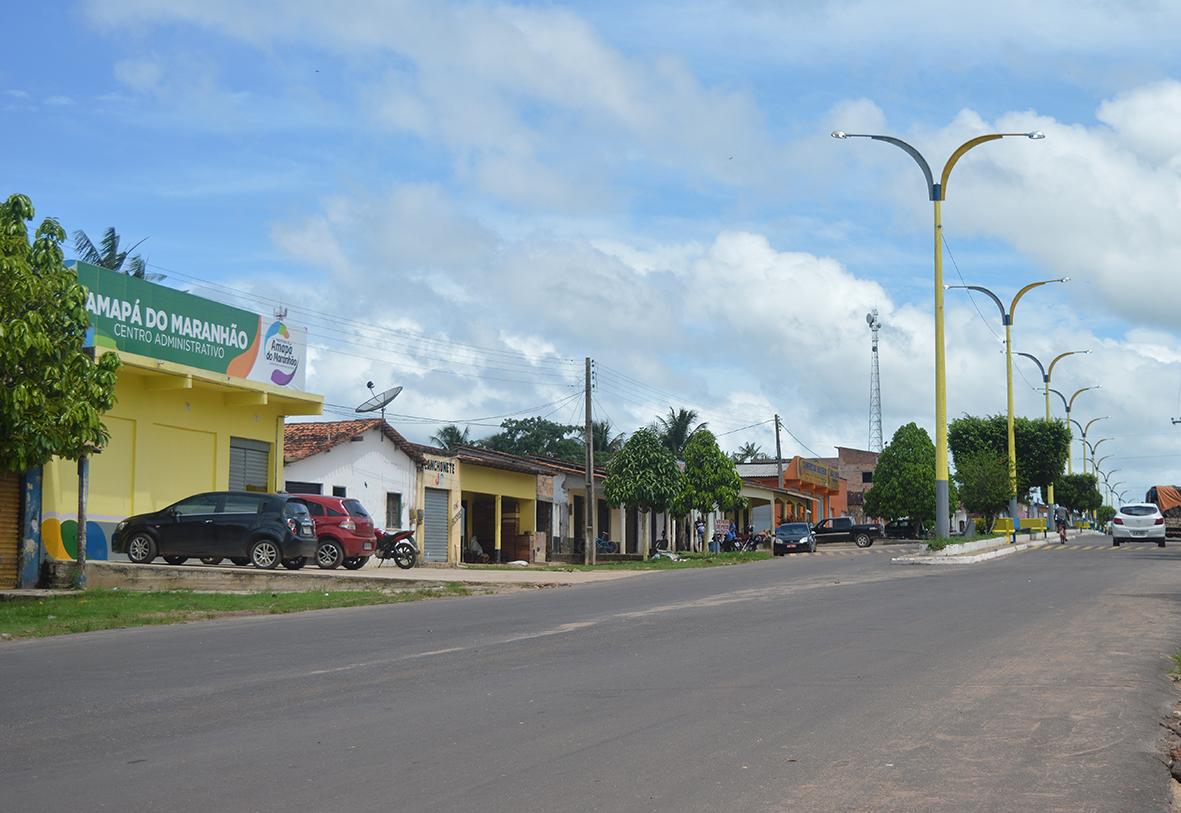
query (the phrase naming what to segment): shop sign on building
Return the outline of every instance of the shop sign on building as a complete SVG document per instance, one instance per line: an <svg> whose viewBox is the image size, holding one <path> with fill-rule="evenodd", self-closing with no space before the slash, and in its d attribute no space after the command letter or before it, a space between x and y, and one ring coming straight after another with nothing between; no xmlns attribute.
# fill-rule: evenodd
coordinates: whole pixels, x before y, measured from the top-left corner
<svg viewBox="0 0 1181 813"><path fill-rule="evenodd" d="M799 463L799 473L801 481L833 489L838 487L839 472L827 466L808 459L800 458Z"/></svg>
<svg viewBox="0 0 1181 813"><path fill-rule="evenodd" d="M254 313L79 261L74 265L79 282L88 289L87 304L94 345L236 377L298 390L305 388L307 360L306 329L290 327L280 319L266 318Z"/></svg>
<svg viewBox="0 0 1181 813"><path fill-rule="evenodd" d="M424 486L431 488L450 489L457 470L456 460L449 458L442 458L427 456L422 465Z"/></svg>

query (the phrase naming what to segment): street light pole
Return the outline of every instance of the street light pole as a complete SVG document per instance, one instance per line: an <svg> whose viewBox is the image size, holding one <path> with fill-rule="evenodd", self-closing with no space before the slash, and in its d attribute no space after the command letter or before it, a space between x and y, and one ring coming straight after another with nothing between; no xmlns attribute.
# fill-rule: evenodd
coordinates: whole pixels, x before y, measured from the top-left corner
<svg viewBox="0 0 1181 813"><path fill-rule="evenodd" d="M1087 433L1095 422L1107 419L1111 416L1102 416L1089 420L1083 429L1082 437L1083 441L1083 473L1087 474L1086 455L1087 448L1090 448L1091 452L1092 469L1094 469L1094 462L1096 458L1094 450L1105 438L1097 442L1092 445L1087 443L1086 439Z"/></svg>
<svg viewBox="0 0 1181 813"><path fill-rule="evenodd" d="M903 150L917 163L925 178L934 216L934 275L936 451L935 493L936 499L936 534L938 538L947 538L950 533L950 501L947 435L946 380L942 262L942 239L941 204L946 196L946 190L953 167L966 152L981 144L1006 137L1022 136L1034 140L1044 139L1045 135L1040 131L1021 133L996 133L979 136L967 141L954 151L945 164L939 183L935 183L930 165L918 150L901 139L885 135L848 133L838 130L830 134L836 139L865 138L892 144Z"/></svg>
<svg viewBox="0 0 1181 813"><path fill-rule="evenodd" d="M1069 277L1033 282L1020 289L1012 299L1007 312L1003 303L995 293L985 287L972 285L960 285L946 286L949 288L973 290L989 296L997 306L1002 318L1005 334L1007 393L1007 432L1010 497L1009 511L1013 522L1013 534L1012 541L1016 541L1018 495L1017 484L1012 352L1012 337L1011 330L1014 318L1015 308L1024 295L1035 288L1052 283L1064 283L1069 281ZM1047 415L1048 413L1048 394L1047 396Z"/></svg>
<svg viewBox="0 0 1181 813"><path fill-rule="evenodd" d="M1095 386L1081 388L1075 391L1072 395L1069 400L1059 391L1051 388L1051 392L1057 395L1063 402L1065 410L1068 430L1070 430L1070 424L1073 423L1082 429L1082 425L1070 417L1074 401L1080 394L1088 390L1101 388L1101 385L1093 385ZM1072 450L1068 457L1068 474L1073 474L1072 455ZM1073 444L1073 434L1071 440L1071 447Z"/></svg>
<svg viewBox="0 0 1181 813"><path fill-rule="evenodd" d="M1038 358L1032 354L1019 351L1018 355L1031 359L1038 367L1043 379L1045 402L1045 419L1048 424L1051 420L1050 394L1051 390L1050 385L1054 368L1058 362L1069 356L1077 354L1090 354L1090 350L1070 351L1060 354L1053 358L1047 369ZM1052 506L1056 505L1054 493L1054 485L1052 481L1047 486L1047 503Z"/></svg>

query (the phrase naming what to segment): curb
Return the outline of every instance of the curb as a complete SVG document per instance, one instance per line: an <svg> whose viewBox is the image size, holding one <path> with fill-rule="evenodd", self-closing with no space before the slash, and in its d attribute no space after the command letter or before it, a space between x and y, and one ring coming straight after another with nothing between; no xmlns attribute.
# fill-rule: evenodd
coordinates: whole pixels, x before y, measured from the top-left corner
<svg viewBox="0 0 1181 813"><path fill-rule="evenodd" d="M930 556L914 556L893 558L891 562L895 564L926 565L961 565L974 564L1002 557L1026 550L1039 543L1026 542L1024 543L1010 544L973 554Z"/></svg>

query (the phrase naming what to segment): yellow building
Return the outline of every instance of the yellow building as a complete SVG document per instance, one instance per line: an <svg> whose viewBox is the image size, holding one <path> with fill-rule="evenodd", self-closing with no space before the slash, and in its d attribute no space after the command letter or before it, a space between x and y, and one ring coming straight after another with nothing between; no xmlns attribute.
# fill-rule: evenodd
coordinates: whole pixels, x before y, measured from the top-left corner
<svg viewBox="0 0 1181 813"><path fill-rule="evenodd" d="M284 417L322 413L322 397L302 392L306 365L306 336L283 322L121 274L78 263L78 278L91 291L88 302L96 354L118 353L123 364L118 373L115 407L103 417L111 438L102 452L90 458L87 540L88 559L109 558L112 527L128 515L158 510L190 494L214 490L275 491L283 486ZM72 560L76 552L77 475L75 462L55 460L43 468L40 542L46 557Z"/></svg>
<svg viewBox="0 0 1181 813"><path fill-rule="evenodd" d="M521 457L469 447L446 451L420 445L424 457L418 504L424 507L417 537L426 561L457 563L471 559L469 548L473 536L491 561L534 560L544 556L544 542L539 552L534 549L537 544L539 481L543 490L552 470Z"/></svg>

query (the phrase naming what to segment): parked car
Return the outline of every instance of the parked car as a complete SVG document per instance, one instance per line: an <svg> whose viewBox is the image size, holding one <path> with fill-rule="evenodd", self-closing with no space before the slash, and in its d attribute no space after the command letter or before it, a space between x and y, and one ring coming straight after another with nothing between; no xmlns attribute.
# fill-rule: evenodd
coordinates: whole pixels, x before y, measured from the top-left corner
<svg viewBox="0 0 1181 813"><path fill-rule="evenodd" d="M774 532L773 555L780 556L792 552L799 552L806 551L814 553L816 549L817 541L809 524L804 522L792 522L779 525Z"/></svg>
<svg viewBox="0 0 1181 813"><path fill-rule="evenodd" d="M313 562L322 569L334 569L342 565L349 569L356 570L363 566L375 552L377 545L376 531L372 518L357 499L311 494L290 494L289 498L302 502L307 508L313 520L318 542Z"/></svg>
<svg viewBox="0 0 1181 813"><path fill-rule="evenodd" d="M298 569L316 552L315 528L306 505L285 495L225 491L196 494L156 512L129 517L118 524L112 537L113 549L125 551L132 563L149 563L159 556L170 564L182 564L192 556L214 563L224 558L270 570L281 563L289 569Z"/></svg>
<svg viewBox="0 0 1181 813"><path fill-rule="evenodd" d="M1152 503L1138 503L1121 506L1111 521L1111 532L1114 546L1118 546L1124 541L1154 541L1160 547L1165 547L1166 531L1165 519L1158 506Z"/></svg>
<svg viewBox="0 0 1181 813"><path fill-rule="evenodd" d="M860 548L869 548L875 539L883 538L883 530L881 525L875 523L855 524L851 517L839 517L824 519L812 526L814 534L818 543L846 542L853 542Z"/></svg>
<svg viewBox="0 0 1181 813"><path fill-rule="evenodd" d="M892 539L924 539L929 535L921 520L905 518L891 520L885 524L883 531L885 538Z"/></svg>

